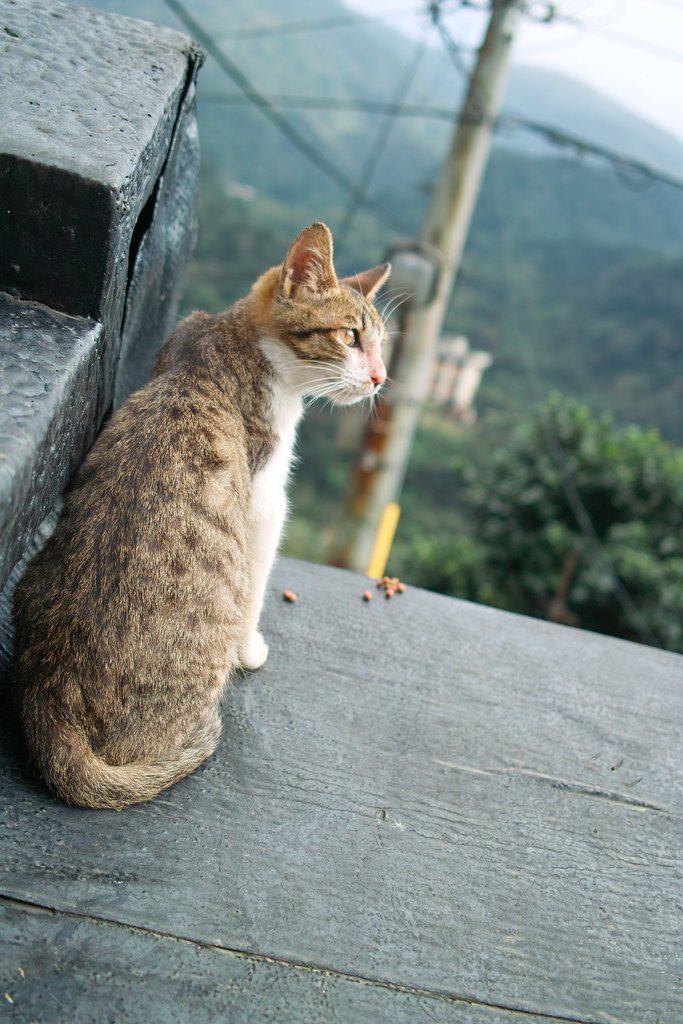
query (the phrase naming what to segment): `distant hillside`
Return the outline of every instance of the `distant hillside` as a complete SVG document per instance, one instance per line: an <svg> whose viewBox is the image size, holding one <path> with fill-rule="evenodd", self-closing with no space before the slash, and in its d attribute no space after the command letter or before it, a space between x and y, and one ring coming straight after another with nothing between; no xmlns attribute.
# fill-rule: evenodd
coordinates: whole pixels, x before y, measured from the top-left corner
<svg viewBox="0 0 683 1024"><path fill-rule="evenodd" d="M412 59L416 45L384 23L371 22L324 31L266 35L258 38L238 38L231 34L240 28L313 20L310 0L261 0L257 7L249 0L192 0L191 14L215 36L257 87L267 93L391 100L403 67ZM556 127L683 176L683 144L589 87L565 75L532 67L513 66L504 109ZM259 113L206 103L202 106L203 144L207 159L224 167L232 175L252 178L258 187L267 188L269 171L256 161L264 145L285 158L279 178L290 178L291 149ZM357 169L377 120L377 115L315 112L287 114L336 155L342 168L351 174ZM413 185L438 162L451 130L445 122L402 121L401 146L411 151L410 172L403 174L393 157L385 162L380 182L393 175L396 186ZM456 109L462 97L462 83L447 54L435 47L425 56L408 100ZM93 0L92 6L182 28L162 0ZM200 94L239 92L210 59L201 73ZM324 18L353 14L338 0L325 0ZM538 148L531 137L518 133L506 139L506 145Z"/></svg>
<svg viewBox="0 0 683 1024"><path fill-rule="evenodd" d="M655 168L683 177L683 144L653 124L643 119L581 82L566 75L543 69L518 65L512 67L504 108L511 113L519 113L529 118L556 126L569 133L620 153L643 161Z"/></svg>
<svg viewBox="0 0 683 1024"><path fill-rule="evenodd" d="M448 320L449 327L470 334L473 344L492 350L496 361L484 380L481 405L513 420L551 388L562 388L597 407L611 409L620 419L656 425L670 438L683 442L680 408L683 371L679 286L683 249L683 191L615 175L612 168L540 148L527 137L514 135L498 148L490 161ZM280 260L293 234L306 222L322 216L335 231L343 216L348 198L319 172L253 106L219 104L206 97L237 92L210 59L201 72L199 110L203 157L200 233L196 256L190 268L185 308L219 309L244 292L265 266ZM194 0L190 10L217 38L258 88L268 94L391 99L401 72L416 51L413 43L382 25L235 40L228 34L237 27L305 20L310 10L309 0L262 0L256 9L250 0ZM509 109L683 174L683 145L570 77L542 70L513 67L507 101ZM407 222L407 233L418 232L430 186L452 129L447 121L397 120L371 192ZM352 178L357 179L378 123L377 114L287 110L287 116ZM451 63L442 51L427 52L410 95L410 102L452 106L461 84ZM396 234L364 210L338 260L343 272L380 260ZM178 26L161 0L101 0L96 6ZM346 12L339 0L327 0L325 17Z"/></svg>

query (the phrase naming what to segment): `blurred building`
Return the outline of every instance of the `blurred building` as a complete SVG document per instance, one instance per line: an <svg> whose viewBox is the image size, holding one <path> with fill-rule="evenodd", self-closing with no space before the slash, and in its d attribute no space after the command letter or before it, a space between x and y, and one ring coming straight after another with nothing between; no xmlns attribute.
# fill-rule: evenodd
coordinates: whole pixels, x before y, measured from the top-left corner
<svg viewBox="0 0 683 1024"><path fill-rule="evenodd" d="M473 403L485 371L493 362L492 356L485 351L470 351L468 339L460 334L456 336L444 336L440 339L434 365L429 398L436 405L445 409L463 423L470 424L476 422L477 416Z"/></svg>

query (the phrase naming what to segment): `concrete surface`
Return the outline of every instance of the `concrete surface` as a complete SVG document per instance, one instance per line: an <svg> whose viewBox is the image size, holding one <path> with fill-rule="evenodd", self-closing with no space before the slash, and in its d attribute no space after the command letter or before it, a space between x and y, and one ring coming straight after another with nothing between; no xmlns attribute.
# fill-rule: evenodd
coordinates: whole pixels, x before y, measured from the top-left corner
<svg viewBox="0 0 683 1024"><path fill-rule="evenodd" d="M0 547L0 588L4 587L43 518L53 506L110 409L147 378L158 347L174 325L187 261L194 242L199 148L195 111L195 80L202 54L187 37L168 29L50 0L0 0L0 82L4 112L0 127ZM0 593L0 645L9 630L5 613L12 593Z"/></svg>
<svg viewBox="0 0 683 1024"><path fill-rule="evenodd" d="M102 335L102 325L92 320L56 312L38 304L15 299L0 293L0 486L0 588L4 585L11 571L93 441L98 377L97 354Z"/></svg>
<svg viewBox="0 0 683 1024"><path fill-rule="evenodd" d="M4 195L0 210L0 235L3 239L0 263L0 290L73 314L103 319L112 293L125 286L128 250L135 226L161 172L176 125L181 100L196 71L198 51L187 37L162 27L51 0L0 0L0 80L3 96L3 117L0 126L0 179Z"/></svg>
<svg viewBox="0 0 683 1024"><path fill-rule="evenodd" d="M271 658L260 672L237 679L226 701L224 737L213 760L158 800L120 813L73 810L55 803L29 775L12 727L5 727L0 761L2 964L0 991L9 993L8 1020L86 1020L91 1005L102 1020L367 1021L548 1022L671 1024L683 1020L681 979L683 786L680 739L683 722L683 657L414 590L363 604L364 579L351 574L285 560L276 569L264 617ZM281 601L284 588L299 593L296 605Z"/></svg>

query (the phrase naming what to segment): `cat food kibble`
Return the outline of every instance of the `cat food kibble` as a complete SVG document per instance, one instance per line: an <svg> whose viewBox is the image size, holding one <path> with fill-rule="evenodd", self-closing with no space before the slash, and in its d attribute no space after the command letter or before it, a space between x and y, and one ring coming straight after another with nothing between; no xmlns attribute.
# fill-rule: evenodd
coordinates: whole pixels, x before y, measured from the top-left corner
<svg viewBox="0 0 683 1024"><path fill-rule="evenodd" d="M406 588L404 583L397 577L392 577L384 576L376 581L376 588L384 590L386 599L389 599L398 594L404 593ZM367 601L371 599L370 591L366 591L362 598Z"/></svg>
<svg viewBox="0 0 683 1024"><path fill-rule="evenodd" d="M294 603L298 600L296 593L290 590L283 591L283 597L285 601L290 603Z"/></svg>
<svg viewBox="0 0 683 1024"><path fill-rule="evenodd" d="M366 603L367 602L371 601L373 596L371 591L367 590L363 593L363 599Z"/></svg>

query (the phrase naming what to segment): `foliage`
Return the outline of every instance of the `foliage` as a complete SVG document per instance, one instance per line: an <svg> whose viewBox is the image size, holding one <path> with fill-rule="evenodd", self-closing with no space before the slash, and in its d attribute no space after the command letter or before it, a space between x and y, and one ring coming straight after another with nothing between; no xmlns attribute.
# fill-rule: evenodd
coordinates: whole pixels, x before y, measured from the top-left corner
<svg viewBox="0 0 683 1024"><path fill-rule="evenodd" d="M656 643L669 649L683 651L683 450L671 448L655 431L632 427L617 429L609 415L594 416L587 407L555 393L485 464L459 471L474 540L445 543L441 537L427 553L417 545L416 554L422 557L417 579L430 587L536 616L552 618L624 637Z"/></svg>

